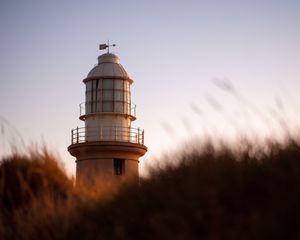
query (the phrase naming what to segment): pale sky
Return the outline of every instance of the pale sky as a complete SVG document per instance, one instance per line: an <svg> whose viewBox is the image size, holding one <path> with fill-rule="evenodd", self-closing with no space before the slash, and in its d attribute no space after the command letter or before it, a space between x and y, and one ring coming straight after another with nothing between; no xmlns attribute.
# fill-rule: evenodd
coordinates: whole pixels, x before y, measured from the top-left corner
<svg viewBox="0 0 300 240"><path fill-rule="evenodd" d="M137 104L137 120L133 126L145 128L145 142L149 150L141 164L142 172L145 161L149 163L155 156L179 147L193 137L208 134L230 138L233 133L254 129L263 135L275 135L280 127L277 120L283 117L290 128L298 127L300 99L300 2L296 0L270 0L234 1L224 0L140 1L29 1L0 0L0 74L0 120L1 124L0 147L0 157L9 151L8 142L16 138L15 127L26 143L45 143L49 149L60 155L69 173L73 175L75 167L75 159L68 154L67 148L70 143L70 129L84 124L78 119L79 103L83 102L85 89L82 81L96 62L99 54L98 45L109 40L117 45L112 51L120 57L121 63L135 82L132 87L132 101ZM11 127L4 124L6 119ZM13 140L17 146L19 141Z"/></svg>

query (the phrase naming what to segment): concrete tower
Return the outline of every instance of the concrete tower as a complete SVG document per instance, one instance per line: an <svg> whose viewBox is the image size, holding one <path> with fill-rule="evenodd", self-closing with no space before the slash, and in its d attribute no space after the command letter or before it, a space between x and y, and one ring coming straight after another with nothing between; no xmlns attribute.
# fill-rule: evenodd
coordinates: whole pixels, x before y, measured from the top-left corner
<svg viewBox="0 0 300 240"><path fill-rule="evenodd" d="M82 181L89 184L93 184L95 180L100 181L112 182L117 181L138 180L138 168L139 158L145 154L147 149L144 143L144 131L139 128L132 128L132 123L136 118L136 107L131 101L131 95L130 88L133 81L120 63L119 57L109 52L109 45L101 44L100 49L107 49L107 53L103 54L98 57L98 63L89 73L87 77L83 80L86 89L85 96L85 102L80 104L80 114L79 119L84 121L84 127L72 129L71 140L71 145L67 148L72 156L76 157L76 179L77 183Z"/></svg>

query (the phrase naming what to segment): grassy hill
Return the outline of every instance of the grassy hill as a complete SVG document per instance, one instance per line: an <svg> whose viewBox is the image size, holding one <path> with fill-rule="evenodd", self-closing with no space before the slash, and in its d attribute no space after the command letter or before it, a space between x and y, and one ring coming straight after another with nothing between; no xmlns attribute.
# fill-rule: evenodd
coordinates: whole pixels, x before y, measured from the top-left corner
<svg viewBox="0 0 300 240"><path fill-rule="evenodd" d="M151 171L150 177L141 179L139 185L130 184L119 186L118 191L111 191L104 186L94 193L81 188L73 188L73 180L68 177L51 154L44 152L25 155L16 154L1 161L0 170L0 239L140 239L276 239L300 239L300 144L295 140L290 140L285 144L270 143L260 147L249 145L241 150L227 147L217 150L210 144L201 147L201 151L192 151L172 156L179 163Z"/></svg>

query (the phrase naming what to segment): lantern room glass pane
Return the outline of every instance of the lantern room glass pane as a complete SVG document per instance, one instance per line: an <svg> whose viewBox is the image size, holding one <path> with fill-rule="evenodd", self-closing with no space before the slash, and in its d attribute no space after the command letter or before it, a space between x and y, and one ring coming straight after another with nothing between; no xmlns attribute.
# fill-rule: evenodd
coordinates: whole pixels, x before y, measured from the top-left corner
<svg viewBox="0 0 300 240"><path fill-rule="evenodd" d="M113 79L105 79L103 80L102 81L102 89L113 89Z"/></svg>
<svg viewBox="0 0 300 240"><path fill-rule="evenodd" d="M105 112L113 112L113 102L109 101L104 101L102 105L102 111Z"/></svg>
<svg viewBox="0 0 300 240"><path fill-rule="evenodd" d="M114 91L114 100L117 101L123 101L123 91Z"/></svg>
<svg viewBox="0 0 300 240"><path fill-rule="evenodd" d="M93 93L92 99L95 103L96 102L98 98L97 93L98 92L94 90Z"/></svg>
<svg viewBox="0 0 300 240"><path fill-rule="evenodd" d="M86 102L88 102L92 101L92 92L91 91L87 91L86 94Z"/></svg>
<svg viewBox="0 0 300 240"><path fill-rule="evenodd" d="M121 90L123 90L123 80L115 80L114 85L114 89Z"/></svg>
<svg viewBox="0 0 300 240"><path fill-rule="evenodd" d="M103 91L103 93L102 100L105 101L109 100L113 100L113 91L109 90L107 90Z"/></svg>
<svg viewBox="0 0 300 240"><path fill-rule="evenodd" d="M122 113L123 111L123 102L115 102L115 112L117 112Z"/></svg>
<svg viewBox="0 0 300 240"><path fill-rule="evenodd" d="M91 102L92 112L96 112L97 110L97 105L98 105L96 101L92 101L94 102Z"/></svg>
<svg viewBox="0 0 300 240"><path fill-rule="evenodd" d="M86 91L91 91L92 89L92 81L88 81L87 83L86 81Z"/></svg>
<svg viewBox="0 0 300 240"><path fill-rule="evenodd" d="M85 109L86 113L87 114L91 113L91 103L90 102L86 102L85 107L86 111Z"/></svg>
<svg viewBox="0 0 300 240"><path fill-rule="evenodd" d="M98 101L102 101L102 98L104 97L101 97L102 93L101 89L100 91L99 89L97 92L97 99Z"/></svg>

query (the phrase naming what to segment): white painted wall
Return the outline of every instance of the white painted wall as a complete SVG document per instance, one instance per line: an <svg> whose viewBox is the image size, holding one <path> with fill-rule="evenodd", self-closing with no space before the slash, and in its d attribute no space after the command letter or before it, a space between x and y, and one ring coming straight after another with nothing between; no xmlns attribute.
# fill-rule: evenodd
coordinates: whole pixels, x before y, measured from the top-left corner
<svg viewBox="0 0 300 240"><path fill-rule="evenodd" d="M106 114L100 113L102 114L95 114L89 115L85 121L86 132L85 133L86 141L129 141L130 137L129 131L130 133L131 122L130 118L123 115L117 114Z"/></svg>

